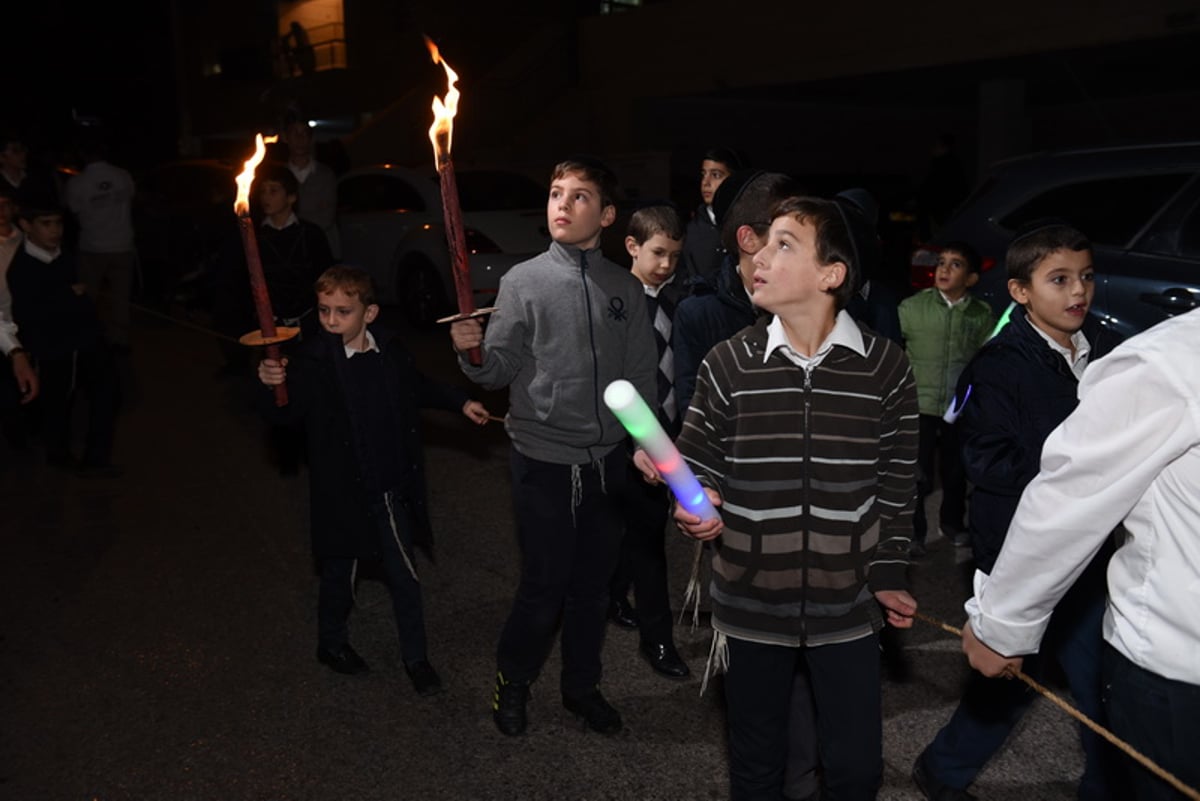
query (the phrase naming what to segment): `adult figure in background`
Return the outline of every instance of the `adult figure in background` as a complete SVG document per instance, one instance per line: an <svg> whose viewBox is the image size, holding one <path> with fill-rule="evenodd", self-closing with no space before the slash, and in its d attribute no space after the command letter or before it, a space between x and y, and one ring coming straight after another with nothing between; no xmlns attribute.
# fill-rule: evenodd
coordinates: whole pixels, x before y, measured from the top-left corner
<svg viewBox="0 0 1200 801"><path fill-rule="evenodd" d="M704 154L701 165L701 179L700 186L702 201L687 226L684 247L681 285L701 282L714 287L726 252L722 244L720 227L713 205L717 189L733 172L743 169L744 163L740 156L732 149L717 147L709 150Z"/></svg>
<svg viewBox="0 0 1200 801"><path fill-rule="evenodd" d="M103 308L96 298L106 288L108 299L104 331L115 352L128 351L130 339L130 314L133 279L137 261L132 212L136 186L128 170L108 162L108 145L102 134L90 133L79 145L85 167L68 181L65 190L66 205L77 218L79 229L78 260L80 277L97 308Z"/></svg>
<svg viewBox="0 0 1200 801"><path fill-rule="evenodd" d="M337 198L337 178L331 167L315 159L315 137L307 121L293 112L286 115L283 137L288 153L288 167L295 176L299 184L298 202L295 209L299 218L316 224L324 232L335 261L340 257L340 243L336 222Z"/></svg>
<svg viewBox="0 0 1200 801"><path fill-rule="evenodd" d="M883 250L878 233L879 206L873 195L865 189L856 187L838 193L837 197L850 201L859 209L870 223L875 235L873 241L864 242L863 282L846 306L846 311L856 320L898 344L903 344L898 311L899 299L886 284L878 279L882 269Z"/></svg>
<svg viewBox="0 0 1200 801"><path fill-rule="evenodd" d="M23 405L38 397L39 381L30 356L17 337L18 329L12 316L12 298L7 285L6 276L9 265L23 241L22 233L15 221L15 204L10 186L0 180L0 349L11 370L16 388L16 398ZM0 373L0 427L9 443L14 447L23 447L25 443L24 432L13 393L8 389L8 378Z"/></svg>

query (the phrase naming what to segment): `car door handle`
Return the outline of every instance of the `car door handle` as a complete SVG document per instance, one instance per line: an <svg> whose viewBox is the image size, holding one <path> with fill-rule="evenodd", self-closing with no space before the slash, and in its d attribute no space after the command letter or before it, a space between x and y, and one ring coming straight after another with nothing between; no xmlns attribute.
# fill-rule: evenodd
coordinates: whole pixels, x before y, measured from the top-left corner
<svg viewBox="0 0 1200 801"><path fill-rule="evenodd" d="M1183 312L1197 307L1197 297L1186 288L1167 288L1161 293L1142 293L1139 297L1141 301L1172 312Z"/></svg>

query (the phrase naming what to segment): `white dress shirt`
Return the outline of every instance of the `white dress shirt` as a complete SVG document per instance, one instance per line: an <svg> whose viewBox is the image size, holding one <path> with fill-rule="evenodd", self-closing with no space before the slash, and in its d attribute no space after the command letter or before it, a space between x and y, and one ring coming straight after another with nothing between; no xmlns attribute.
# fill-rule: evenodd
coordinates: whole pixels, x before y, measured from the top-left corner
<svg viewBox="0 0 1200 801"><path fill-rule="evenodd" d="M978 638L1000 653L1010 655L1036 653L1054 607L1116 526L1123 521L1128 534L1109 564L1104 639L1135 664L1162 677L1200 686L1200 309L1163 322L1134 337L1089 367L1079 385L1080 405L1045 441L1039 475L1026 487L990 579L977 575L976 596L966 604L972 628Z"/></svg>

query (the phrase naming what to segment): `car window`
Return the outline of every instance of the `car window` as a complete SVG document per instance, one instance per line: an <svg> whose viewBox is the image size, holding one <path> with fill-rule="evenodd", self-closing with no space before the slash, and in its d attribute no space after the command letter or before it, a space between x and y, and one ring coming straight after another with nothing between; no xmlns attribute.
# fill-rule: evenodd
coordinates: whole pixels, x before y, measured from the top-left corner
<svg viewBox="0 0 1200 801"><path fill-rule="evenodd" d="M546 205L548 190L531 179L521 174L481 170L456 172L456 181L462 209L466 212L494 210L539 209Z"/></svg>
<svg viewBox="0 0 1200 801"><path fill-rule="evenodd" d="M1196 179L1153 224L1135 246L1137 251L1200 260L1200 179Z"/></svg>
<svg viewBox="0 0 1200 801"><path fill-rule="evenodd" d="M1083 232L1095 243L1119 246L1125 246L1182 186L1191 176L1187 174L1162 174L1119 177L1080 182L1055 187L1034 197L1000 220L1000 225L1012 231L1031 220L1048 217L1062 218Z"/></svg>
<svg viewBox="0 0 1200 801"><path fill-rule="evenodd" d="M338 205L339 213L396 212L422 212L427 210L420 194L404 180L392 176L379 174L366 174L344 178L338 186Z"/></svg>

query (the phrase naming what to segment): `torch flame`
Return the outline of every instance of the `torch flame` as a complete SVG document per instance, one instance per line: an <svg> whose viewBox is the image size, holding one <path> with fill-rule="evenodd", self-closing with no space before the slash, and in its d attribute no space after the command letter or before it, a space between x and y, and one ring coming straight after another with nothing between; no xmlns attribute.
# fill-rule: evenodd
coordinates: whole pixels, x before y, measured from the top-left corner
<svg viewBox="0 0 1200 801"><path fill-rule="evenodd" d="M426 35L425 42L434 63L442 65L446 73L448 86L444 101L435 94L432 104L432 110L434 114L434 121L429 130L429 136L434 148L435 162L439 166L450 156L453 127L453 120L456 114L460 93L455 84L459 78L457 74L440 55L438 47ZM440 144L444 137L444 149Z"/></svg>
<svg viewBox="0 0 1200 801"><path fill-rule="evenodd" d="M265 157L266 151L265 144L278 141L278 136L271 136L264 138L260 132L256 136L256 147L255 152L251 158L244 162L244 170L235 178L238 189L235 202L235 213L239 216L249 216L249 194L255 175L255 170Z"/></svg>

